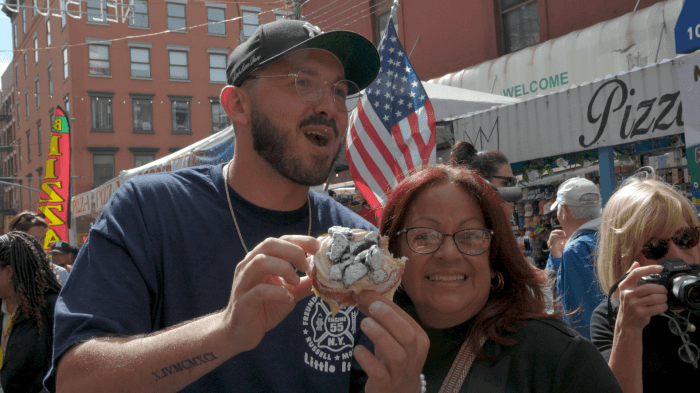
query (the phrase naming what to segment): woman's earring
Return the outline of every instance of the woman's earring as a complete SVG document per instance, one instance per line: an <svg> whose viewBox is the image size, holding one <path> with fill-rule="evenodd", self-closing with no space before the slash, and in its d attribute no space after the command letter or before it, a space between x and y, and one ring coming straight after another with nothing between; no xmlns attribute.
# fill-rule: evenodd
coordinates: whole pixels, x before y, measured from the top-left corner
<svg viewBox="0 0 700 393"><path fill-rule="evenodd" d="M498 292L504 288L504 279L503 275L499 272L496 273L497 284L494 286L492 281L491 288L492 292Z"/></svg>

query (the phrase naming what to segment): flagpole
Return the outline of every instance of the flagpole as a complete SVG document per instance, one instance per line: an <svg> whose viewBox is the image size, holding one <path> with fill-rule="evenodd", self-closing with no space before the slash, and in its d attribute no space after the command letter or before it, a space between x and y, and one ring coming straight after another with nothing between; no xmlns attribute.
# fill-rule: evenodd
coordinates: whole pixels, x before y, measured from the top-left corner
<svg viewBox="0 0 700 393"><path fill-rule="evenodd" d="M396 30L397 36L399 35L398 20L397 14L398 8L400 4L398 0L394 0L392 5L391 12L391 18L389 18L393 21L395 30Z"/></svg>

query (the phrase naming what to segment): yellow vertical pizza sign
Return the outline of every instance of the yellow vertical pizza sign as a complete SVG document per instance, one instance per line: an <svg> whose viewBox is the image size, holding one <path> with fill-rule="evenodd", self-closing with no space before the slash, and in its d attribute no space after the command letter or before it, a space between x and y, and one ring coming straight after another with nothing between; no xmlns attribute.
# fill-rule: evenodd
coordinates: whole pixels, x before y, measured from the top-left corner
<svg viewBox="0 0 700 393"><path fill-rule="evenodd" d="M60 240L69 241L69 231L68 227L69 219L70 184L70 139L69 124L64 110L58 105L55 114L55 120L52 125L48 158L46 164L45 175L42 184L39 205L39 209L46 218L48 229L43 248L48 249L53 242Z"/></svg>

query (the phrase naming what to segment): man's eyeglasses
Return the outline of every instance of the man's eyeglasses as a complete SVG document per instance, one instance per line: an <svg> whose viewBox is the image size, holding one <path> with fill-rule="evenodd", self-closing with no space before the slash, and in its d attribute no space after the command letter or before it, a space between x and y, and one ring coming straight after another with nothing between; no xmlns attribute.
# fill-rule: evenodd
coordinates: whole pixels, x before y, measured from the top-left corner
<svg viewBox="0 0 700 393"><path fill-rule="evenodd" d="M642 253L647 259L654 260L660 260L668 253L669 249L668 241L673 241L680 249L687 250L696 246L700 243L700 227L687 227L676 232L674 236L668 239L653 239L645 243L642 249Z"/></svg>
<svg viewBox="0 0 700 393"><path fill-rule="evenodd" d="M444 241L444 237L452 237L459 251L464 254L474 256L482 254L489 248L493 235L493 230L480 228L470 228L461 230L451 234L445 234L435 229L423 227L405 228L397 233L398 236L406 232L406 240L409 247L412 251L421 254L429 254L437 251Z"/></svg>
<svg viewBox="0 0 700 393"><path fill-rule="evenodd" d="M312 69L301 69L297 74L275 75L250 75L248 78L256 79L274 77L295 77L295 84L297 92L303 101L308 102L314 102L320 99L325 91L325 84L333 85L331 91L336 107L346 112L350 112L356 108L361 96L359 87L353 82L348 80L341 80L334 83L329 81L325 81L317 71Z"/></svg>
<svg viewBox="0 0 700 393"><path fill-rule="evenodd" d="M501 179L506 180L506 185L505 183L504 187L513 187L517 186L519 180L515 177L503 176L492 175L491 178Z"/></svg>

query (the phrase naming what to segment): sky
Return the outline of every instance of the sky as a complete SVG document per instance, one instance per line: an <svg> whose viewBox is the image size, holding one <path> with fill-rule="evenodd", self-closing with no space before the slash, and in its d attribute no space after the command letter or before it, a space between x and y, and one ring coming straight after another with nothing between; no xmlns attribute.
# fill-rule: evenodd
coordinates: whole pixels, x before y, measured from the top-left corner
<svg viewBox="0 0 700 393"><path fill-rule="evenodd" d="M2 12L0 12L0 75L2 75L10 63L12 58L12 52L5 52L12 49L12 39L11 22L9 18ZM0 88L3 88L0 84Z"/></svg>

